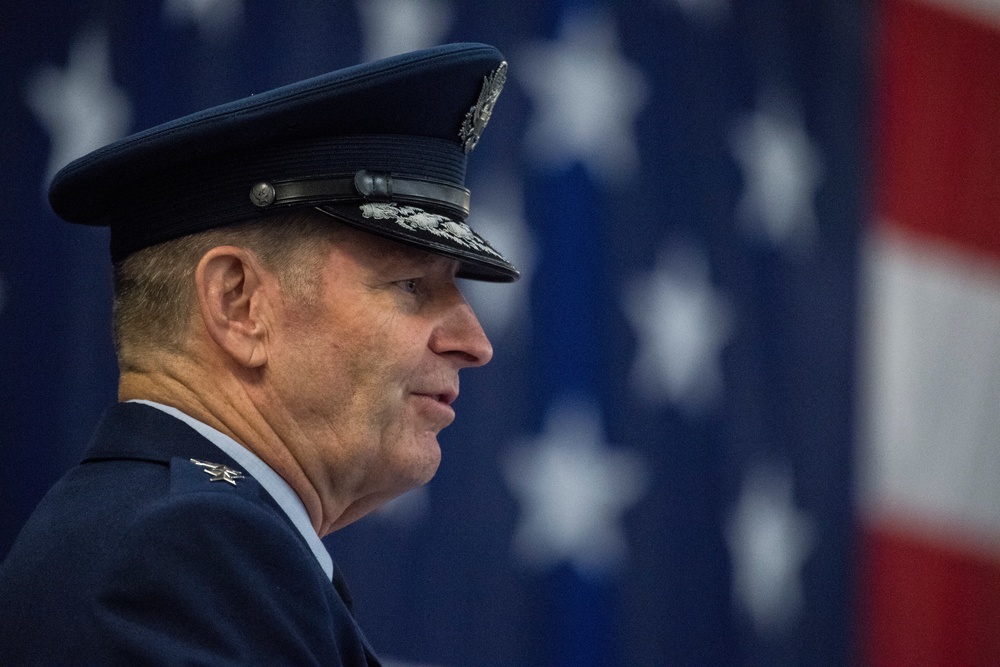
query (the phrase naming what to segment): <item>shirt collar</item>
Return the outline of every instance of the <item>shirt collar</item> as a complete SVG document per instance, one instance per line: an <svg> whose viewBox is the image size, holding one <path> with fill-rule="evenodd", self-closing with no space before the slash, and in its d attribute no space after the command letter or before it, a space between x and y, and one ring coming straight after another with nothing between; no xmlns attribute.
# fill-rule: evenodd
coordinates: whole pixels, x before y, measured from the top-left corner
<svg viewBox="0 0 1000 667"><path fill-rule="evenodd" d="M328 578L333 579L333 562L326 548L313 528L304 505L289 484L261 459L248 449L230 437L210 426L173 407L147 400L132 400L131 403L140 403L160 410L184 422L232 458L268 492L302 535Z"/></svg>

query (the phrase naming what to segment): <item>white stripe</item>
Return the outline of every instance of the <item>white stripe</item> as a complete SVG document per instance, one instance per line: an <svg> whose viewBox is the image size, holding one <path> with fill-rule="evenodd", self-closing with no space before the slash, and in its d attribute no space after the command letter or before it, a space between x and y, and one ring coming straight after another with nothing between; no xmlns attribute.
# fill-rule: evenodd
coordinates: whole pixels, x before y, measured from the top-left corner
<svg viewBox="0 0 1000 667"><path fill-rule="evenodd" d="M986 22L996 27L1000 26L1000 0L923 0L924 4L936 6L952 11L958 14L964 14L971 18Z"/></svg>
<svg viewBox="0 0 1000 667"><path fill-rule="evenodd" d="M898 514L958 529L973 539L1000 543L1000 293L1000 269L998 263L926 241L919 241L885 230L869 239L865 262L862 344L868 349L861 356L862 369L860 464L862 503L868 512Z"/></svg>

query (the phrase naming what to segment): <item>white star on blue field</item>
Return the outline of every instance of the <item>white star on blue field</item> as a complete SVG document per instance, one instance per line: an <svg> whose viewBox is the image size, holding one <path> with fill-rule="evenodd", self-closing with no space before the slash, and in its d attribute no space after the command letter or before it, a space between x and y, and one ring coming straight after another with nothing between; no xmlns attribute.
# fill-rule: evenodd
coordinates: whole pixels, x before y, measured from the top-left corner
<svg viewBox="0 0 1000 667"><path fill-rule="evenodd" d="M623 514L640 499L646 490L648 472L645 464L634 451L610 447L604 440L600 418L595 408L584 404L565 401L552 408L543 433L538 438L508 450L503 463L504 478L521 506L520 519L514 537L515 552L525 564L544 570L564 561L571 564L583 575L597 578L607 574L626 562L628 548L622 525Z"/></svg>
<svg viewBox="0 0 1000 667"><path fill-rule="evenodd" d="M513 74L526 89L532 100L534 111L526 136L528 154L545 166L561 166L582 162L591 174L606 183L618 182L638 168L639 158L634 124L648 97L648 86L640 69L624 59L619 50L615 24L610 19L588 14L574 14L565 19L561 40L531 44L517 54L518 68L512 68Z"/></svg>
<svg viewBox="0 0 1000 667"><path fill-rule="evenodd" d="M441 43L454 23L455 10L452 4L446 0L358 0L356 4L362 24L364 41L364 60L373 60L429 47Z"/></svg>
<svg viewBox="0 0 1000 667"><path fill-rule="evenodd" d="M712 286L707 258L694 247L676 247L662 253L652 273L635 278L624 296L624 309L637 336L638 350L631 372L632 382L639 394L652 403L668 402L694 412L704 411L719 400L723 389L721 352L732 336L733 320L728 301Z"/></svg>
<svg viewBox="0 0 1000 667"><path fill-rule="evenodd" d="M528 333L530 326L530 286L538 252L533 236L523 217L524 205L520 183L513 176L490 178L476 189L475 228L480 234L518 268L522 277L515 283L492 283L481 281L464 281L461 287L488 335L496 337Z"/></svg>
<svg viewBox="0 0 1000 667"><path fill-rule="evenodd" d="M815 542L816 527L808 515L796 508L793 495L793 477L787 469L774 465L751 467L744 480L741 495L726 524L726 535L733 563L733 581L734 597L742 609L749 614L759 632L770 635L788 629L800 615L802 606L801 569Z"/></svg>
<svg viewBox="0 0 1000 667"><path fill-rule="evenodd" d="M50 152L46 182L61 168L73 160L124 136L128 132L132 117L132 109L127 94L113 82L107 34L101 30L91 29L82 31L71 47L66 68L62 69L49 65L37 71L28 83L27 103L48 132L50 139Z"/></svg>
<svg viewBox="0 0 1000 667"><path fill-rule="evenodd" d="M797 251L811 248L816 233L817 219L814 207L816 193L821 183L823 171L821 157L803 126L800 114L791 100L778 91L765 94L757 111L734 124L731 139L733 153L744 173L744 191L738 206L738 214L748 228L767 239L775 246Z"/></svg>

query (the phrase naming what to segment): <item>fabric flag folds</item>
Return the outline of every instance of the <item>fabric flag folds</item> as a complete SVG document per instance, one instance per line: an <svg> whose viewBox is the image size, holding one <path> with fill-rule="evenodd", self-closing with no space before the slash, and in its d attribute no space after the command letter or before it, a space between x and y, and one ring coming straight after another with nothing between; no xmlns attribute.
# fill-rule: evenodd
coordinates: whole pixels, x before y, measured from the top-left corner
<svg viewBox="0 0 1000 667"><path fill-rule="evenodd" d="M864 665L1000 665L1000 283L1000 6L995 3L927 2L886 0L880 5L876 74L874 219L869 230L866 256L865 383L861 469L861 649Z"/></svg>

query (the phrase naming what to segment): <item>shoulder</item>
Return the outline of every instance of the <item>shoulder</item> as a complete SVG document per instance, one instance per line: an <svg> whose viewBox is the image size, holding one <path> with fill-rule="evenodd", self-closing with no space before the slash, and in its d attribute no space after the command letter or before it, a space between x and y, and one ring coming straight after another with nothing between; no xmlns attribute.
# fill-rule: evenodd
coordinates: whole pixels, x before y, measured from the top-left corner
<svg viewBox="0 0 1000 667"><path fill-rule="evenodd" d="M84 463L73 468L46 496L0 568L0 664L72 664L85 654L96 664L341 664L340 656L363 654L361 635L349 613L299 533L262 487L220 450L186 426L152 408L125 406L105 422Z"/></svg>
<svg viewBox="0 0 1000 667"><path fill-rule="evenodd" d="M90 655L100 664L184 663L193 664L338 664L337 656L359 641L353 620L302 539L278 509L264 498L264 490L249 476L235 479L236 484L214 480L210 469L177 456L165 463L112 460L84 464L55 488L35 527L25 537L23 552L0 570L0 663L10 657L12 664L73 664L73 656ZM58 517L56 526L46 520Z"/></svg>
<svg viewBox="0 0 1000 667"><path fill-rule="evenodd" d="M32 599L43 600L51 591L60 590L72 599L89 600L129 567L154 566L169 559L178 567L155 572L157 578L172 576L182 579L190 569L252 568L261 555L266 563L279 558L285 567L308 573L316 561L302 538L257 481L247 476L235 479L236 485L212 479L216 476L203 471L221 469L204 467L185 458L175 457L165 462L120 459L93 461L77 466L48 493L27 523L0 570L0 583L9 591L21 586Z"/></svg>
<svg viewBox="0 0 1000 667"><path fill-rule="evenodd" d="M250 479L238 480L235 486L225 482L213 482L200 466L171 462L171 493L146 507L122 534L98 588L101 592L94 608L97 634L107 639L110 653L135 656L180 655L195 662L216 663L225 655L237 663L261 664L269 659L298 664L311 664L321 655L336 656L351 642L356 631L349 613L300 537L276 510L253 495L260 491Z"/></svg>
<svg viewBox="0 0 1000 667"><path fill-rule="evenodd" d="M257 567L259 556L283 559L286 569L295 561L311 573L315 560L292 524L257 481L234 466L197 459L173 458L169 464L169 487L166 492L144 503L134 513L128 525L122 526L118 549L128 552L117 555L121 562L140 563L150 544L156 545L157 560L168 556L188 558L193 561L212 560L206 567Z"/></svg>

